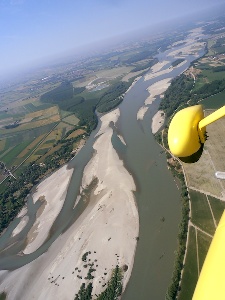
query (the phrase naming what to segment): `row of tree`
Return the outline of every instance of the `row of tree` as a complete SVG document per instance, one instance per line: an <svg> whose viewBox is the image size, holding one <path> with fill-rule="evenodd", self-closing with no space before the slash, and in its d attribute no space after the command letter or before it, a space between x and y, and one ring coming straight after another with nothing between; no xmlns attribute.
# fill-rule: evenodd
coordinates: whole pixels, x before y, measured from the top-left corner
<svg viewBox="0 0 225 300"><path fill-rule="evenodd" d="M173 161L173 164L169 164L171 172L172 172L173 176L179 179L181 186L181 194L182 208L182 212L181 221L179 225L178 240L178 246L177 250L175 254L175 260L171 283L167 290L166 296L166 300L173 300L177 299L177 294L180 289L181 272L183 268L183 261L186 249L186 242L188 229L189 213L190 210L189 205L189 197L183 173L179 163L177 161ZM172 159L171 155L167 152L167 158Z"/></svg>

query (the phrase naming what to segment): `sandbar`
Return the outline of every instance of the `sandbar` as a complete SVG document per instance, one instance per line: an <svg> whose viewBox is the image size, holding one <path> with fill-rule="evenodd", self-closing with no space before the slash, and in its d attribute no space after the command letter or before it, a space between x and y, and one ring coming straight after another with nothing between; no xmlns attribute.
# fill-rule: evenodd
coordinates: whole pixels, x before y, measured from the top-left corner
<svg viewBox="0 0 225 300"><path fill-rule="evenodd" d="M118 265L122 267L126 265L126 271L123 278L123 287L125 288L131 274L139 231L139 218L134 196L135 184L131 175L125 168L117 153L113 147L111 141L113 130L110 126L111 121L116 123L119 115L119 108L101 117L102 125L97 135L94 146L95 154L85 168L82 181L83 189L87 188L94 180L98 180L91 193L89 204L76 222L51 245L48 251L30 263L14 271L5 271L0 273L1 282L0 287L1 291L7 292L7 299L56 299L56 294L58 299L74 299L75 295L83 282L88 283L87 276L88 269L82 259L84 253L88 253L88 262L94 264L93 294L99 294L104 288L111 275L112 269ZM58 201L62 200L63 192L57 194ZM44 193L38 188L36 198ZM44 211L39 218L40 223L43 217ZM45 194L46 201L50 198ZM39 232L45 229L41 226ZM64 172L68 171L65 166ZM53 203L57 200L55 196Z"/></svg>
<svg viewBox="0 0 225 300"><path fill-rule="evenodd" d="M152 121L152 126L151 124L152 129L152 133L155 134L162 126L164 124L165 116L164 112L161 110L160 110L153 116Z"/></svg>

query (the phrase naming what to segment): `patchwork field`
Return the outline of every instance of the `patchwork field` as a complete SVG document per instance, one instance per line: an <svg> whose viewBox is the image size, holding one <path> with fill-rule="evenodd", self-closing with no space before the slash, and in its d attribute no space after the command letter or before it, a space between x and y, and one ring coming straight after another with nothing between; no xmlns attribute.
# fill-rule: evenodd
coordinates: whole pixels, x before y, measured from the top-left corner
<svg viewBox="0 0 225 300"><path fill-rule="evenodd" d="M77 125L79 123L79 119L74 115L70 115L68 116L63 118L63 122L67 123L71 125Z"/></svg>
<svg viewBox="0 0 225 300"><path fill-rule="evenodd" d="M217 220L216 211L220 216L222 212L221 210L222 206L225 207L225 202L222 203L219 199L213 198L214 203L215 207L211 205L213 203L210 201L212 198L205 195L195 191L190 190L190 195L192 211L191 222L189 226L189 235L187 253L185 264L185 267L183 271L181 286L181 289L178 295L178 300L188 300L192 298L197 282L200 273L206 256L210 245L212 240L212 235L214 234L216 227L214 221Z"/></svg>
<svg viewBox="0 0 225 300"><path fill-rule="evenodd" d="M74 125L78 124L79 120L75 115L67 112L60 111L57 105L52 106L42 109L43 103L37 101L36 106L31 103L27 103L25 104L27 112L18 116L18 114L5 117L3 116L9 113L1 113L0 124L0 132L1 136L0 143L0 160L4 162L7 168L16 167L22 163L25 165L36 160L41 156L45 155L48 151L53 149L56 150L54 146L68 131L73 129ZM18 112L22 106L18 105L14 107ZM19 121L19 125L14 127L15 121ZM62 118L66 122L61 122ZM5 126L11 127L13 128L5 128Z"/></svg>
<svg viewBox="0 0 225 300"><path fill-rule="evenodd" d="M81 129L79 129L74 131L66 138L69 139L74 138L80 135L85 133L85 131Z"/></svg>

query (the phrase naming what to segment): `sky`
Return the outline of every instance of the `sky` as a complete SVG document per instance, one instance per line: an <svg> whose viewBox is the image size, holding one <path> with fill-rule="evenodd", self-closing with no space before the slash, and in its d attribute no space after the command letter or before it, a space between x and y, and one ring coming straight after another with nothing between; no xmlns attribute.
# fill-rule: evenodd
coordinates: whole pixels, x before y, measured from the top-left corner
<svg viewBox="0 0 225 300"><path fill-rule="evenodd" d="M155 24L200 11L224 2L220 0L149 0L0 0L0 73L1 75L13 69L25 67L43 59L54 56L79 47L95 42L149 26L154 28Z"/></svg>

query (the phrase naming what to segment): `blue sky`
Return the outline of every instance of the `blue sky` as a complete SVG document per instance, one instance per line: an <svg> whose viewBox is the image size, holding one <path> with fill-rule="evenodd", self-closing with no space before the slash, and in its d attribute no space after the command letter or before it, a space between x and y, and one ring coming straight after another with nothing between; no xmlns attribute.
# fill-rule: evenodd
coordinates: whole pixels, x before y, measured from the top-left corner
<svg viewBox="0 0 225 300"><path fill-rule="evenodd" d="M38 60L53 56L86 44L107 38L158 23L194 12L199 11L210 6L225 2L220 0L190 0L186 1L178 0L163 0L159 1L143 0L38 0L0 0L0 60L1 58L0 68L1 74L13 68L20 68Z"/></svg>

